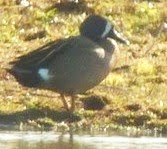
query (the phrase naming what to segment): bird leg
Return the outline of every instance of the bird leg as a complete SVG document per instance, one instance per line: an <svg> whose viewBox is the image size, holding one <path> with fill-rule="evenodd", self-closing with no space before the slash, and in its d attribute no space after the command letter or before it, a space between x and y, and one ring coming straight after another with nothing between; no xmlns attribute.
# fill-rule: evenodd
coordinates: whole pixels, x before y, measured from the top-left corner
<svg viewBox="0 0 167 149"><path fill-rule="evenodd" d="M70 110L67 102L64 95L62 94L61 93L61 98L64 106L67 111L69 111Z"/></svg>
<svg viewBox="0 0 167 149"><path fill-rule="evenodd" d="M70 110L72 113L75 109L75 96L73 94L71 97L71 106Z"/></svg>

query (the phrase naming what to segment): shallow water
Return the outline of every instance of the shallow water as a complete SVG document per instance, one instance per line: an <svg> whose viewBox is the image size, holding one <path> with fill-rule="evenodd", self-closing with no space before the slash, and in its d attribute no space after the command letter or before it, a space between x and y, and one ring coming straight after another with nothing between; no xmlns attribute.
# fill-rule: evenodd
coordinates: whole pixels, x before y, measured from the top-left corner
<svg viewBox="0 0 167 149"><path fill-rule="evenodd" d="M167 138L159 137L160 138L154 137L143 137L145 136L139 137L116 136L104 135L92 135L86 134L82 135L76 134L65 134L53 132L33 132L7 131L1 131L0 134L0 149L166 149L167 147Z"/></svg>

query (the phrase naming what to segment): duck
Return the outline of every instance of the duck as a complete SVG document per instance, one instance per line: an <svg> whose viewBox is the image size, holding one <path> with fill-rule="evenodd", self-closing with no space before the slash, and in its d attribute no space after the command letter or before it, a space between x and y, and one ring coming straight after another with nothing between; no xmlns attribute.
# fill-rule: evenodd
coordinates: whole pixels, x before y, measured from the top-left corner
<svg viewBox="0 0 167 149"><path fill-rule="evenodd" d="M75 103L76 95L84 93L89 90L96 86L105 79L115 65L119 55L119 49L117 45L116 41L128 45L130 44L129 40L123 37L122 34L117 31L114 26L109 20L102 16L93 14L87 17L81 24L79 28L80 34L63 39L57 40L43 46L25 55L19 57L15 60L9 63L11 66L8 70L9 73L15 77L15 78L21 85L32 88L43 89L54 91L59 93L60 95L65 109L71 112L75 111ZM66 95L71 97L71 103L69 104L66 99Z"/></svg>

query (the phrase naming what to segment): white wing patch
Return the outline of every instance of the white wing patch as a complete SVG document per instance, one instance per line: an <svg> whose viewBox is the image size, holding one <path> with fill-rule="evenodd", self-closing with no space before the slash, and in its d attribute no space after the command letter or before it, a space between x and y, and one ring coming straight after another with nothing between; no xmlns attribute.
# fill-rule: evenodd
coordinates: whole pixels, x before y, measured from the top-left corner
<svg viewBox="0 0 167 149"><path fill-rule="evenodd" d="M40 68L38 71L38 73L42 79L46 81L50 79L51 77L51 75L49 75L49 70L46 68Z"/></svg>
<svg viewBox="0 0 167 149"><path fill-rule="evenodd" d="M110 22L106 22L108 23L106 25L104 31L101 36L103 38L110 32L111 28L111 26Z"/></svg>
<svg viewBox="0 0 167 149"><path fill-rule="evenodd" d="M101 48L99 48L95 49L95 50L97 54L100 58L105 58L105 50Z"/></svg>

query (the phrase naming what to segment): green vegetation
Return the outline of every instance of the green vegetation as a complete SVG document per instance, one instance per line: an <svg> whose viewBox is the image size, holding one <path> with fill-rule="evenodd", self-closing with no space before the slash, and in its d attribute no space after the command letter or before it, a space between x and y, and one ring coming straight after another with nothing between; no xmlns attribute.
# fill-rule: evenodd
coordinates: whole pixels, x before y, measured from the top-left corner
<svg viewBox="0 0 167 149"><path fill-rule="evenodd" d="M11 1L1 0L0 5L0 68L0 124L18 124L20 129L29 126L37 128L49 128L53 126L67 129L66 125L71 125L76 129L93 129L101 130L116 129L137 130L145 128L162 132L167 131L167 35L167 28L164 27L164 23L167 23L167 0L152 1L140 0L135 2L131 0L107 0L99 1L85 0L74 4L64 3L60 4L55 1L45 0L38 2L34 0L30 0L30 7L24 7L20 4L16 4L15 0ZM61 112L63 109L59 94L48 91L26 88L19 85L13 77L7 73L5 69L10 67L8 63L19 56L27 53L51 41L66 37L72 36L78 34L78 27L88 14L96 13L105 16L113 22L124 34L131 42L130 47L119 45L121 53L117 66L101 84L78 98L76 102L77 108L75 115L65 112ZM99 97L97 101L105 99L102 103L107 105L101 110L84 110L84 104L88 96ZM76 123L70 123L68 122L79 121ZM58 123L64 121L68 123ZM82 120L80 121L79 115Z"/></svg>

